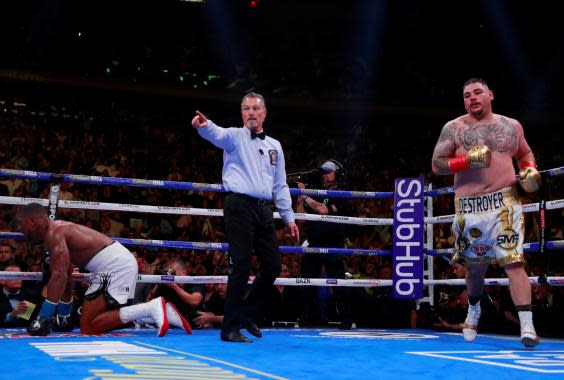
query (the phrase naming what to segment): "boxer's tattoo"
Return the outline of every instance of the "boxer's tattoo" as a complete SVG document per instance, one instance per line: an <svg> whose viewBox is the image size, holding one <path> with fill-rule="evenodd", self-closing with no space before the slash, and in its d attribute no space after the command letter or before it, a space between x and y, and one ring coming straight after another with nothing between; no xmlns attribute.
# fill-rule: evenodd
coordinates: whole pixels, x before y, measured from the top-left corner
<svg viewBox="0 0 564 380"><path fill-rule="evenodd" d="M446 158L434 158L433 161L435 166L440 169L443 170L450 170L448 163L448 159Z"/></svg>
<svg viewBox="0 0 564 380"><path fill-rule="evenodd" d="M435 166L440 169L449 170L448 161L452 154L455 148L456 135L454 125L453 123L448 123L443 129L434 150L432 161Z"/></svg>
<svg viewBox="0 0 564 380"><path fill-rule="evenodd" d="M504 152L512 152L517 149L518 139L515 129L506 118L500 118L498 122L494 124L475 124L468 121L464 121L464 125L458 130L458 140L463 147L467 150L481 143L489 147L491 151Z"/></svg>
<svg viewBox="0 0 564 380"><path fill-rule="evenodd" d="M455 137L455 131L451 123L449 123L442 129L441 134L438 141L440 143L445 141L449 141L453 143L454 145Z"/></svg>

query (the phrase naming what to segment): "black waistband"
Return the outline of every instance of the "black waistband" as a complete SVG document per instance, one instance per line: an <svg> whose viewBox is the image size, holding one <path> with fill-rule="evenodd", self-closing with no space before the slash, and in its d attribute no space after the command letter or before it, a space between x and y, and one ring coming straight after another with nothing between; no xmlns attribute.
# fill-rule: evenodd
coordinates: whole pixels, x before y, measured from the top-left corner
<svg viewBox="0 0 564 380"><path fill-rule="evenodd" d="M246 200L247 201L253 204L255 204L261 206L268 206L272 205L272 201L265 199L256 198L245 194L229 192L226 194L230 195L234 195Z"/></svg>

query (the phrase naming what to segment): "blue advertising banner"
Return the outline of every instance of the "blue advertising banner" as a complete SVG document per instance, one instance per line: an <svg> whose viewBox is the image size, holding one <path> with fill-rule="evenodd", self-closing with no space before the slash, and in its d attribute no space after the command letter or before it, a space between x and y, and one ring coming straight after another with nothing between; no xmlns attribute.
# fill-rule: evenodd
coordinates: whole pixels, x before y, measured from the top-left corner
<svg viewBox="0 0 564 380"><path fill-rule="evenodd" d="M419 299L423 297L423 260L424 238L424 178L395 179L394 202L393 247L393 297L397 299Z"/></svg>

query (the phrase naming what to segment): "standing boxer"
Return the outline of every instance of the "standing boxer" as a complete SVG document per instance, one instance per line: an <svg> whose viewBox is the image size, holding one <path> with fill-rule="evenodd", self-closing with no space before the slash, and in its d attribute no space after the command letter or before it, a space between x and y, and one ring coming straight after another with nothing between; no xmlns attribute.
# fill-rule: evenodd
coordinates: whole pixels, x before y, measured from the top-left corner
<svg viewBox="0 0 564 380"><path fill-rule="evenodd" d="M535 347L540 341L533 327L530 282L524 269L523 245L524 229L523 211L517 193L513 159L515 159L519 168L519 183L526 192L536 192L540 186L541 180L533 154L525 138L522 125L515 119L492 113L493 93L483 79L472 78L463 85L464 105L467 113L449 122L444 126L434 150L432 161L433 172L438 175L449 175L454 173L455 203L456 217L451 228L456 237L453 263L465 261L468 268L466 279L470 303L463 333L465 340L472 341L476 338L478 321L481 313L479 300L483 291L485 274L489 263L496 262L503 267L508 276L511 296L519 315L521 331L521 342L528 347Z"/></svg>

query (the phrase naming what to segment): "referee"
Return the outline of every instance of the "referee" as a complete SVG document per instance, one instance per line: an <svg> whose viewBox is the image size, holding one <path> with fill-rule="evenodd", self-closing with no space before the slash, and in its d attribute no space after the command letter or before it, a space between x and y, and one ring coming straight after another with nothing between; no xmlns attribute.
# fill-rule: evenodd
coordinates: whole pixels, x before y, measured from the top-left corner
<svg viewBox="0 0 564 380"><path fill-rule="evenodd" d="M230 267L224 317L220 339L231 342L252 342L248 338L241 334L240 329L245 327L249 333L259 338L263 335L255 323L260 314L274 281L280 272L281 262L275 232L271 202L275 204L292 237L299 242L299 231L294 219L289 188L286 182L285 162L281 144L276 140L264 134L263 125L267 112L265 101L262 95L252 92L242 97L241 112L244 128L223 128L218 126L198 111L192 121L192 126L198 129L198 133L205 139L224 150L222 176L223 184L228 193L224 202L224 220L229 245ZM247 296L245 292L250 271L251 257L254 253L260 262L260 269Z"/></svg>

